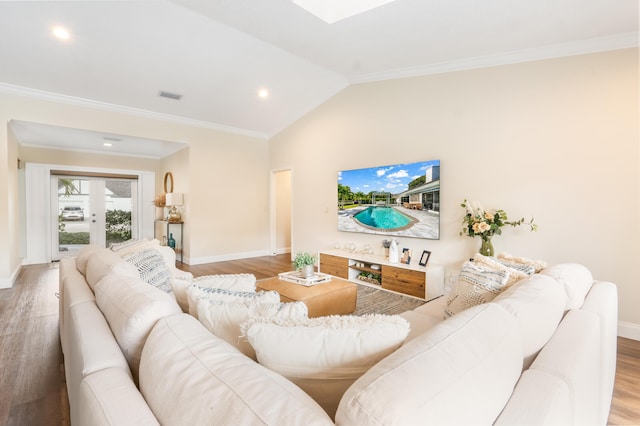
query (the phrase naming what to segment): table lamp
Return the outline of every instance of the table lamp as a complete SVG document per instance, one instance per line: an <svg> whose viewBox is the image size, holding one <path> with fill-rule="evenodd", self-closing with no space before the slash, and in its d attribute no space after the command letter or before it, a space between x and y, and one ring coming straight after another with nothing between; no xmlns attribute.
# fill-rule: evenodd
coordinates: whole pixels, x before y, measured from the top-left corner
<svg viewBox="0 0 640 426"><path fill-rule="evenodd" d="M181 215L177 207L183 205L183 193L166 193L165 198L166 206L170 207L167 220L170 222L181 222Z"/></svg>

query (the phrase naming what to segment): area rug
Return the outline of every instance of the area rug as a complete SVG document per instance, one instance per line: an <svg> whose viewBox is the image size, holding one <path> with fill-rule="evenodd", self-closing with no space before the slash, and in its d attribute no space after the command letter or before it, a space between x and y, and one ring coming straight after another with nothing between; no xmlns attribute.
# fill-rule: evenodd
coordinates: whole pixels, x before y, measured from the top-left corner
<svg viewBox="0 0 640 426"><path fill-rule="evenodd" d="M357 305L354 315L379 314L395 315L413 309L424 304L424 301L379 289L363 285L358 284L357 297Z"/></svg>

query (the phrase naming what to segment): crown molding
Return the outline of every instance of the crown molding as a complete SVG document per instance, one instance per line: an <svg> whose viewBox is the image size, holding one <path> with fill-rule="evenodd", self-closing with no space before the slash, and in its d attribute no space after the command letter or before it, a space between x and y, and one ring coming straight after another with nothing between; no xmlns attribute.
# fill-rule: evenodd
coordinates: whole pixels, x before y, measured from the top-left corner
<svg viewBox="0 0 640 426"><path fill-rule="evenodd" d="M636 47L638 46L638 32L631 32L609 36L552 45L547 46L463 59L376 73L365 74L350 78L350 83L355 84L413 77L489 67L563 57Z"/></svg>
<svg viewBox="0 0 640 426"><path fill-rule="evenodd" d="M49 92L0 82L0 93L27 97L75 106L91 108L106 111L126 114L143 118L151 119L218 131L263 139L268 139L268 135L264 133L246 130L205 121L192 119L135 108L113 104L82 98Z"/></svg>

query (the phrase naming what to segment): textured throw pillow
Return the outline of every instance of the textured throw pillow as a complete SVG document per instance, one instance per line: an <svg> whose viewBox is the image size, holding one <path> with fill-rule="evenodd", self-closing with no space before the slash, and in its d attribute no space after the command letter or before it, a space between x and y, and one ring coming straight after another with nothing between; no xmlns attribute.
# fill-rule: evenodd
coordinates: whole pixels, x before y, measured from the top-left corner
<svg viewBox="0 0 640 426"><path fill-rule="evenodd" d="M502 290L508 286L509 272L502 270L493 269L474 262L466 261L463 266L454 289L449 296L444 314L445 319L471 307L493 300Z"/></svg>
<svg viewBox="0 0 640 426"><path fill-rule="evenodd" d="M303 321L283 321L255 318L249 321L245 326L247 338L255 350L259 363L291 380L313 398L333 418L343 394L352 383L379 361L400 347L408 335L410 326L406 320L398 316L376 315L362 316L331 316L314 318Z"/></svg>
<svg viewBox="0 0 640 426"><path fill-rule="evenodd" d="M534 260L523 257L516 257L504 252L498 254L497 257L498 261L506 262L513 265L522 266L529 266L534 268L534 272L537 273L543 269L547 267L547 262L540 260Z"/></svg>
<svg viewBox="0 0 640 426"><path fill-rule="evenodd" d="M128 255L137 252L150 249L154 249L158 250L160 246L160 242L157 239L151 240L144 239L140 240L133 239L124 242L111 244L109 248L123 258Z"/></svg>
<svg viewBox="0 0 640 426"><path fill-rule="evenodd" d="M187 288L194 285L203 288L216 288L246 292L255 292L256 288L256 279L254 275L250 274L223 274L219 275L210 275L194 278L191 276L174 276L170 283L177 301L184 313L190 313L187 292Z"/></svg>
<svg viewBox="0 0 640 426"><path fill-rule="evenodd" d="M256 304L257 303L280 303L280 295L275 291L263 291L259 292L251 291L237 291L215 288L200 287L199 285L190 285L186 290L189 309L188 313L196 318L199 318L198 305L200 299L224 302L240 302Z"/></svg>
<svg viewBox="0 0 640 426"><path fill-rule="evenodd" d="M123 257L124 260L134 265L138 270L141 279L151 285L168 293L172 290L169 282L171 273L162 256L157 250L152 249L148 249L137 252L133 252Z"/></svg>
<svg viewBox="0 0 640 426"><path fill-rule="evenodd" d="M213 300L202 298L197 301L197 316L201 323L213 334L226 341L252 359L256 359L255 351L243 335L242 325L248 320L255 318L270 318L288 321L302 321L308 318L307 306L302 302L280 303L278 292L260 292L274 294L277 300L273 301L271 296L240 299L227 301L221 300Z"/></svg>
<svg viewBox="0 0 640 426"><path fill-rule="evenodd" d="M529 267L531 269L531 273L527 273L524 271L517 268L512 268L493 257L485 256L479 253L476 253L473 259L474 263L482 266L487 268L505 272L509 274L507 286L510 286L516 282L521 280L527 277L533 273L533 269Z"/></svg>

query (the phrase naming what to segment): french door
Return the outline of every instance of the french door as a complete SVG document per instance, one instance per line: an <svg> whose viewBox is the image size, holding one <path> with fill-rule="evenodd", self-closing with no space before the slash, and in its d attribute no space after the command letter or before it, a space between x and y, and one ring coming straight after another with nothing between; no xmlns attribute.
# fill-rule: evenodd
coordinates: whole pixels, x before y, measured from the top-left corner
<svg viewBox="0 0 640 426"><path fill-rule="evenodd" d="M75 256L82 247L92 244L104 247L136 237L137 223L137 179L97 176L79 176L52 173L51 178L53 234L52 255L53 259Z"/></svg>

